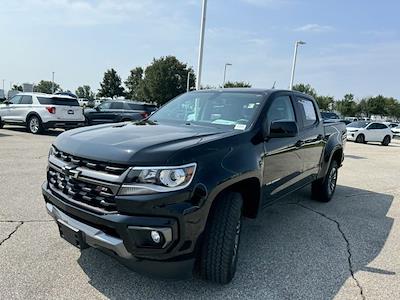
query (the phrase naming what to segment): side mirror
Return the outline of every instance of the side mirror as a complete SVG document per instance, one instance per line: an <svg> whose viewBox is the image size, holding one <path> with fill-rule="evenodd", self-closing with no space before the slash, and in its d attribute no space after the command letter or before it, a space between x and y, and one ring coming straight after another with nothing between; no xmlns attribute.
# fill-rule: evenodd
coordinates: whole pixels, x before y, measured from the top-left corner
<svg viewBox="0 0 400 300"><path fill-rule="evenodd" d="M296 122L292 121L275 121L270 124L269 129L267 126L267 129L265 137L270 138L277 138L292 137L296 137L298 134L298 127Z"/></svg>

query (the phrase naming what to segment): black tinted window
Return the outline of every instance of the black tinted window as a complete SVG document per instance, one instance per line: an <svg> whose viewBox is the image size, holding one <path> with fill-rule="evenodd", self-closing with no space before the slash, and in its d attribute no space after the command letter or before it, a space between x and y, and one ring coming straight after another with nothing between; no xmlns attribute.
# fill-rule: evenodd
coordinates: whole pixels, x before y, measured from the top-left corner
<svg viewBox="0 0 400 300"><path fill-rule="evenodd" d="M367 128L370 129L386 129L387 127L386 125L378 123L374 123L372 124Z"/></svg>
<svg viewBox="0 0 400 300"><path fill-rule="evenodd" d="M304 122L304 127L307 127L312 125L316 123L317 121L317 116L314 104L311 100L303 98L300 98L298 102L299 102L300 112L302 113Z"/></svg>
<svg viewBox="0 0 400 300"><path fill-rule="evenodd" d="M58 97L50 97L52 98L44 97L37 97L40 104L45 105L53 105L72 106L79 106L77 99L68 98Z"/></svg>
<svg viewBox="0 0 400 300"><path fill-rule="evenodd" d="M10 102L13 104L20 104L21 100L22 100L22 96L18 95L15 96L10 99Z"/></svg>
<svg viewBox="0 0 400 300"><path fill-rule="evenodd" d="M123 103L121 102L112 102L111 105L111 109L123 109L124 107L123 108Z"/></svg>
<svg viewBox="0 0 400 300"><path fill-rule="evenodd" d="M32 96L28 96L26 95L22 97L21 105L22 104L30 104L34 103L32 101Z"/></svg>
<svg viewBox="0 0 400 300"><path fill-rule="evenodd" d="M289 96L280 96L276 98L275 98L272 103L269 109L267 114L267 118L268 122L278 121L295 121L295 116L293 106L291 100Z"/></svg>
<svg viewBox="0 0 400 300"><path fill-rule="evenodd" d="M128 108L125 109L132 110L139 110L143 111L144 110L143 105L132 103L125 103L125 104Z"/></svg>

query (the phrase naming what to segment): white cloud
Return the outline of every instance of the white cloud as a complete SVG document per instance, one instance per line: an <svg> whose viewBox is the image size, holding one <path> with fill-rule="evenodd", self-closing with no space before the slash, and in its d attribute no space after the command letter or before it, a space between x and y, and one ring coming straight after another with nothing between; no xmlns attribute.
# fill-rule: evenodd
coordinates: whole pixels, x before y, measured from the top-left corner
<svg viewBox="0 0 400 300"><path fill-rule="evenodd" d="M307 24L305 25L294 29L294 31L301 32L322 33L325 32L329 32L334 30L334 27L325 25L313 24Z"/></svg>

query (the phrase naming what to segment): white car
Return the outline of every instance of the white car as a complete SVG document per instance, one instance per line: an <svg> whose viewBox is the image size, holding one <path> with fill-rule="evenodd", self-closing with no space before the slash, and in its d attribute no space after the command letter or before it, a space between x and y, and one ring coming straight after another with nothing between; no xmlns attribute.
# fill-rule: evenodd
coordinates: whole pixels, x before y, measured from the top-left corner
<svg viewBox="0 0 400 300"><path fill-rule="evenodd" d="M400 125L394 128L391 128L391 130L394 136L400 137Z"/></svg>
<svg viewBox="0 0 400 300"><path fill-rule="evenodd" d="M391 129L386 125L382 123L378 122L362 121L356 121L358 122L353 122L347 125L347 140L352 141L359 143L374 142L381 142L385 146L389 145L393 136Z"/></svg>
<svg viewBox="0 0 400 300"><path fill-rule="evenodd" d="M83 126L85 119L81 108L76 98L60 95L53 95L37 93L19 93L7 101L0 105L0 128L7 124L26 126L28 131L34 134L38 134L45 129L52 128L71 128Z"/></svg>

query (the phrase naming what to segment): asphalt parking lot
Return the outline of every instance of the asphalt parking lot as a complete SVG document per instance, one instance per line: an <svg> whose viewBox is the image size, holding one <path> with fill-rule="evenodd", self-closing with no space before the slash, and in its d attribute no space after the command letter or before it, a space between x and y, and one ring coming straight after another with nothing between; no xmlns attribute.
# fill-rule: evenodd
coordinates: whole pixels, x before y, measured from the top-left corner
<svg viewBox="0 0 400 300"><path fill-rule="evenodd" d="M57 226L46 213L40 187L45 178L46 163L49 146L59 132L55 131L43 136L33 136L18 128L7 127L0 132L0 299L175 299L235 299L400 299L400 140L395 141L388 147L372 144L347 143L344 166L340 171L338 186L334 199L330 203L322 204L309 200L309 189L305 189L266 209L257 220L248 220L244 223L237 276L229 286L218 286L195 279L183 281L166 281L149 278L134 273L95 249L88 249L81 252L58 237Z"/></svg>

